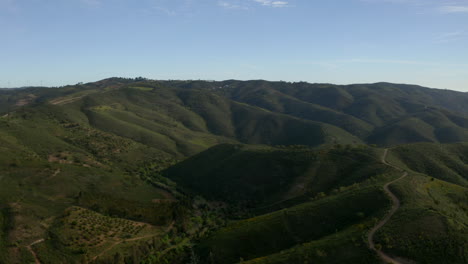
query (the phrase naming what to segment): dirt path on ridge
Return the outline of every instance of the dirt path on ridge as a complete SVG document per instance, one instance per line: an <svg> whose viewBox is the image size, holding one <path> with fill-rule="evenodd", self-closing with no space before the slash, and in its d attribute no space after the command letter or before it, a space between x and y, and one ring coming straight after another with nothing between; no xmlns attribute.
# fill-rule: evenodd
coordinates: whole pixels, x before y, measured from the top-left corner
<svg viewBox="0 0 468 264"><path fill-rule="evenodd" d="M392 258L386 254L380 249L375 249L374 237L375 233L388 222L388 221L395 213L400 207L400 201L389 189L389 185L390 185L400 180L408 175L408 173L402 169L388 163L386 160L388 153L388 149L385 150L382 156L382 163L392 167L402 172L403 172L402 176L394 180L387 183L383 186L385 192L391 199L393 204L391 209L382 220L378 222L376 226L371 229L368 234L368 240L369 248L377 253L380 258L386 263L397 264L403 264L403 263Z"/></svg>
<svg viewBox="0 0 468 264"><path fill-rule="evenodd" d="M44 241L44 239L40 239L32 243L26 247L28 250L33 256L35 260L35 264L41 264L41 262L40 262L36 253L32 248L33 245L40 243Z"/></svg>

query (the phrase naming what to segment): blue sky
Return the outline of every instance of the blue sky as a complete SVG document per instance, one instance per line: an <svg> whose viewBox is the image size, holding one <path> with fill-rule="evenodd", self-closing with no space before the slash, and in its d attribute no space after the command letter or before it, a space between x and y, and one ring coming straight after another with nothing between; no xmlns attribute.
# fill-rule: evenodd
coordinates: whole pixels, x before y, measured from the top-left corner
<svg viewBox="0 0 468 264"><path fill-rule="evenodd" d="M141 76L153 79L206 79L213 80L236 79L256 79L319 82L343 84L377 82L381 81L418 84L431 87L468 91L468 0L218 0L0 0L0 87L14 87L32 85L54 86L92 81L114 76L131 77Z"/></svg>

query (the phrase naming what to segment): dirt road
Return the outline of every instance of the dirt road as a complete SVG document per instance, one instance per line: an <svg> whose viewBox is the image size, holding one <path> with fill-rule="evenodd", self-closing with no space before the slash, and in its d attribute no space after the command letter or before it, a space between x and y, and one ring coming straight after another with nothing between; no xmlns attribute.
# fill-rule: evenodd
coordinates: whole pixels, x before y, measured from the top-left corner
<svg viewBox="0 0 468 264"><path fill-rule="evenodd" d="M388 221L395 213L400 207L400 201L389 189L389 185L390 185L400 180L408 175L408 173L402 169L390 164L386 160L388 153L388 149L385 149L384 153L382 157L382 163L383 163L396 169L403 172L402 176L394 180L389 182L384 185L384 190L387 195L391 198L393 204L391 209L384 218L380 221L369 231L368 236L368 240L369 248L377 253L380 258L386 263L399 264L404 264L392 258L387 255L380 249L376 249L374 241L374 236L376 232L388 222Z"/></svg>
<svg viewBox="0 0 468 264"><path fill-rule="evenodd" d="M32 254L35 260L35 264L41 264L41 263L38 258L37 254L35 252L32 248L33 245L40 243L44 241L44 239L38 239L40 240L35 241L28 246L27 247L28 251Z"/></svg>

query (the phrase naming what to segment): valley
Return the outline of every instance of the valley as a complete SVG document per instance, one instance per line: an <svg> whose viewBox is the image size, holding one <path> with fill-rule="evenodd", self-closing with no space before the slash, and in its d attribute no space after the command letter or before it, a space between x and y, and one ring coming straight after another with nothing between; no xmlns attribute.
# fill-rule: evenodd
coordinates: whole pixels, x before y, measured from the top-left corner
<svg viewBox="0 0 468 264"><path fill-rule="evenodd" d="M144 264L183 263L443 263L468 263L468 110L468 94L417 86L386 83L342 85L257 81L163 81L142 79L111 78L96 82L55 88L35 87L16 89L0 89L0 263L140 263Z"/></svg>

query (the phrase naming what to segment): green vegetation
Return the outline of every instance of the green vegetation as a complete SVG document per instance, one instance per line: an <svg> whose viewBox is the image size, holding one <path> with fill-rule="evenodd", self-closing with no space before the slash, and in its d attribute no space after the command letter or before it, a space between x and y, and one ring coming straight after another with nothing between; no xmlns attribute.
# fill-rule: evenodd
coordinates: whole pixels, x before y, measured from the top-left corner
<svg viewBox="0 0 468 264"><path fill-rule="evenodd" d="M86 254L90 257L99 255L122 241L133 241L151 238L163 234L162 228L158 228L144 223L131 221L120 218L116 218L108 217L86 209L78 207L71 207L65 211L65 215L58 219L51 231L51 236L59 243L68 249L79 254Z"/></svg>
<svg viewBox="0 0 468 264"><path fill-rule="evenodd" d="M368 248L366 234L392 205L381 186L401 175L398 170L382 162L383 146L390 146L388 162L409 171L409 176L389 187L401 200L401 209L376 233L375 240L385 253L419 263L467 263L468 144L468 94L386 83L343 86L320 84L255 81L154 81L141 78L134 79L112 78L97 82L54 88L34 87L0 91L0 263L30 263L38 260L42 263L151 263L377 263L378 257Z"/></svg>
<svg viewBox="0 0 468 264"><path fill-rule="evenodd" d="M392 150L394 160L401 163L414 172L411 176L395 185L394 190L402 200L402 208L395 216L394 220L384 227L378 238L386 251L410 259L417 259L422 263L465 263L468 259L466 249L468 245L468 235L466 227L468 223L468 192L466 174L467 147L465 143L443 145L425 144L412 144L397 147Z"/></svg>
<svg viewBox="0 0 468 264"><path fill-rule="evenodd" d="M442 145L438 144L428 144L421 143L417 144L411 144L395 147L392 152L396 161L407 165L408 169L428 175L432 177L463 186L468 187L468 153L467 151L468 145L464 143Z"/></svg>
<svg viewBox="0 0 468 264"><path fill-rule="evenodd" d="M233 222L201 242L198 253L205 259L220 263L225 260L231 263L241 260L251 263L341 263L345 260L353 259L358 262L367 263L375 263L375 257L368 249L365 234L383 214L389 205L381 188L392 174L394 179L400 173L389 167L383 171L389 176L361 177L359 183L347 187L338 183L339 188L329 192L322 192L307 200L303 198L282 202L269 208L279 210L268 214L256 216L244 216L248 219ZM391 187L401 200L402 206L386 225L377 234L377 244L386 252L392 255L423 263L465 263L467 259L466 250L468 243L466 238L468 190L463 186L442 181L415 171L403 180ZM466 160L466 147L462 144L444 145L418 144L408 146L409 149L423 151L429 149L438 150L425 155L437 164L450 167L452 160ZM209 155L211 163L220 164L216 159L233 162L222 155ZM451 170L439 171L439 178L445 178L455 173ZM400 146L390 151L393 161L404 146ZM340 157L337 161L343 161L343 157L349 157L360 148L349 148L346 156ZM410 163L404 163L398 159L399 166L425 169ZM336 148L332 151L320 150L332 156L345 150ZM170 171L191 162L190 159L168 170ZM451 154L453 159L444 159L446 154ZM203 163L203 152L197 162ZM338 248L341 249L335 254L328 253ZM343 166L344 161L335 165L335 167ZM257 173L247 172L251 176L257 176ZM198 181L205 176L197 175ZM315 181L320 178L311 176ZM256 156L261 160L263 155ZM256 148L248 147L250 151ZM364 161L362 157L357 160Z"/></svg>
<svg viewBox="0 0 468 264"><path fill-rule="evenodd" d="M393 220L383 228L378 237L378 243L382 244L384 250L392 254L409 259L416 259L421 263L465 263L468 259L467 249L468 243L468 234L467 230L468 220L467 212L468 190L467 188L452 184L422 175L415 174L395 185L395 191L402 199L402 207L396 214Z"/></svg>
<svg viewBox="0 0 468 264"><path fill-rule="evenodd" d="M247 145L219 145L192 157L166 170L165 175L184 187L209 198L233 202L244 203L251 206L263 206L273 204L303 196L315 196L320 192L328 192L335 188L354 184L381 173L389 169L379 162L379 151L365 146L338 146L317 150L302 146L275 147ZM211 186L217 186L214 190Z"/></svg>
<svg viewBox="0 0 468 264"><path fill-rule="evenodd" d="M353 226L344 230L316 240L298 245L286 250L270 255L257 258L245 262L243 263L256 264L291 263L292 264L315 263L321 263L325 264L332 263L366 263L370 264L379 262L378 258L367 249L367 247L362 240L362 226L366 226L362 223L361 225Z"/></svg>
<svg viewBox="0 0 468 264"><path fill-rule="evenodd" d="M376 188L368 188L347 191L315 201L305 203L269 214L243 220L229 225L225 228L218 231L213 237L202 243L202 251L210 252L216 263L220 263L224 260L229 263L233 263L241 258L247 260L258 257L265 256L291 248L297 245L321 239L335 233L341 232L355 225L360 225L361 232L372 226L372 217L377 217L388 202L384 194ZM359 239L359 246L364 252L367 246Z"/></svg>
<svg viewBox="0 0 468 264"><path fill-rule="evenodd" d="M147 201L134 201L121 198L124 195L112 195L99 193L97 190L91 193L82 193L77 200L77 203L82 206L93 209L94 211L113 216L142 221L156 225L166 225L175 220L180 220L183 216L183 210L177 202L177 201L170 199L164 199L165 196Z"/></svg>
<svg viewBox="0 0 468 264"><path fill-rule="evenodd" d="M3 208L1 209L0 210L0 262L3 263L7 263L8 258L9 260L7 249L8 243L8 234L10 227L11 223L10 214L9 210L7 208Z"/></svg>

